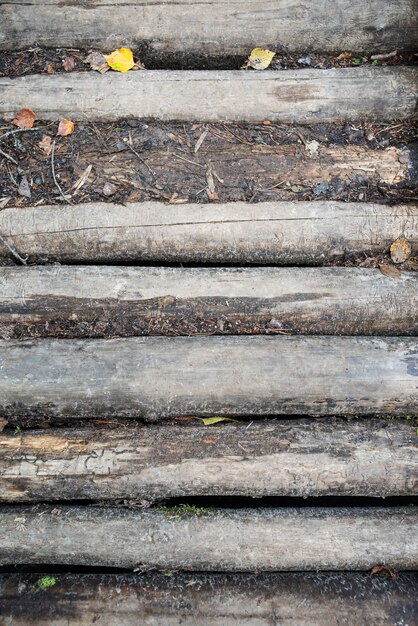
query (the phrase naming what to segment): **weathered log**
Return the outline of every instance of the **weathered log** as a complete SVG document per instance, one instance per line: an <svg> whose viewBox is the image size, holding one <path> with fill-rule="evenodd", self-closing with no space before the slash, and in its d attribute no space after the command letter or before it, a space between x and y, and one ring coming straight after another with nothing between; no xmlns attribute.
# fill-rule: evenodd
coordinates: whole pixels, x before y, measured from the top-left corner
<svg viewBox="0 0 418 626"><path fill-rule="evenodd" d="M287 336L215 337L156 337L115 339L0 341L0 414L6 416L47 416L62 418L114 415L155 419L185 415L210 416L214 415L335 414L415 414L418 398L418 361L417 340L412 338L296 337Z"/></svg>
<svg viewBox="0 0 418 626"><path fill-rule="evenodd" d="M36 111L39 119L56 120L65 117L75 120L89 120L114 121L124 118L151 118L160 120L239 121L277 121L285 123L321 123L347 120L375 120L384 121L409 119L414 116L417 103L416 87L418 74L417 67L382 67L346 68L319 71L314 69L259 72L242 71L149 71L121 74L109 72L104 75L96 73L63 73L27 76L13 79L0 78L0 115L8 119L13 118L22 105Z"/></svg>
<svg viewBox="0 0 418 626"><path fill-rule="evenodd" d="M0 433L0 500L16 502L60 500L163 499L171 497L210 496L357 496L385 497L390 496L415 496L418 485L418 466L415 441L416 424L378 419L357 421L300 419L295 421L228 424L208 429L202 425L172 426L152 426L117 429L84 428L23 431L19 435L7 432Z"/></svg>
<svg viewBox="0 0 418 626"><path fill-rule="evenodd" d="M0 614L6 626L86 626L101 623L110 626L136 626L142 623L152 626L193 626L197 623L213 626L269 626L276 624L287 626L326 626L392 626L396 624L413 624L416 616L416 600L418 593L418 576L413 573L399 573L393 580L358 572L328 573L217 574L175 573L168 574L124 575L54 574L55 585L40 592L41 575L25 574L0 575Z"/></svg>
<svg viewBox="0 0 418 626"><path fill-rule="evenodd" d="M400 279L394 280L373 269L324 268L179 268L78 266L66 267L35 266L26 268L0 267L0 333L13 335L76 337L148 335L244 334L275 333L366 335L418 335L418 273L403 272Z"/></svg>
<svg viewBox="0 0 418 626"><path fill-rule="evenodd" d="M418 514L414 507L374 508L356 508L241 509L187 510L171 509L140 511L113 508L77 507L21 507L0 508L0 565L25 564L60 564L64 565L136 568L176 569L188 571L272 571L367 570L379 563L401 570L412 570L418 567Z"/></svg>
<svg viewBox="0 0 418 626"><path fill-rule="evenodd" d="M308 264L329 263L350 254L380 254L389 249L390 244L400 236L406 237L416 251L418 247L418 204L391 206L363 203L320 202L234 203L215 205L194 204L173 206L155 202L123 204L99 203L83 204L76 206L49 206L5 208L0 213L0 233L7 243L23 257L28 256L31 261L54 260L62 262L122 262L143 260L206 262ZM0 241L0 257L14 258L9 249Z"/></svg>
<svg viewBox="0 0 418 626"><path fill-rule="evenodd" d="M182 3L148 0L138 3L117 0L110 3L106 0L83 3L66 0L50 0L43 2L36 0L2 0L0 4L2 12L0 39L0 49L14 49L40 45L50 47L95 47L109 49L123 45L140 46L157 55L183 52L203 55L247 54L252 47L261 45L274 47L278 45L294 51L309 49L335 51L347 50L366 51L382 51L414 49L418 33L414 0L397 0L396 4L380 0L356 1L337 0L331 1L312 0L295 3L288 0L255 0L249 5L247 1L209 0L186 0Z"/></svg>

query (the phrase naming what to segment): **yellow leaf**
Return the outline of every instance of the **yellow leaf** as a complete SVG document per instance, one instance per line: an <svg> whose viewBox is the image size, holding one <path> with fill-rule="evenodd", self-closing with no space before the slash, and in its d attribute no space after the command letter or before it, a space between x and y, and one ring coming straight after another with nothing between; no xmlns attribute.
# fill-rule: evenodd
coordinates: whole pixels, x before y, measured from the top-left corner
<svg viewBox="0 0 418 626"><path fill-rule="evenodd" d="M275 55L275 53L267 49L259 48L254 48L251 53L248 59L246 67L251 67L257 70L263 70L269 67L270 64Z"/></svg>
<svg viewBox="0 0 418 626"><path fill-rule="evenodd" d="M230 419L232 418L220 417L210 417L208 418L202 418L203 423L206 427L207 426L215 424L219 422L226 421L236 422L238 420Z"/></svg>
<svg viewBox="0 0 418 626"><path fill-rule="evenodd" d="M66 137L73 133L74 129L74 123L70 120L64 118L64 119L60 120L57 133L58 136Z"/></svg>
<svg viewBox="0 0 418 626"><path fill-rule="evenodd" d="M107 63L113 70L120 72L126 72L134 67L135 63L133 57L132 51L127 48L121 48L116 50L109 55L103 55Z"/></svg>
<svg viewBox="0 0 418 626"><path fill-rule="evenodd" d="M399 237L390 247L390 255L393 262L397 264L405 262L410 256L412 251L411 245L409 243L404 237Z"/></svg>

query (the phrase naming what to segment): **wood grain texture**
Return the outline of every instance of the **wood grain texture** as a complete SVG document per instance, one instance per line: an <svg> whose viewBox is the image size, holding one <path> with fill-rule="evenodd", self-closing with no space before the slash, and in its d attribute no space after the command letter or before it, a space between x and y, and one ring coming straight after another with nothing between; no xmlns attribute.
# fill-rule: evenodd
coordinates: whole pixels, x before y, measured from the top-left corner
<svg viewBox="0 0 418 626"><path fill-rule="evenodd" d="M296 337L286 336L216 337L157 337L114 339L0 341L0 414L6 416L49 416L57 418L115 416L138 417L151 420L184 415L236 415L313 414L317 415L350 414L415 414L418 398L418 344L416 338Z"/></svg>
<svg viewBox="0 0 418 626"><path fill-rule="evenodd" d="M330 268L178 268L86 266L56 267L35 266L15 268L9 267L0 268L0 335L8 335L76 337L150 335L245 334L276 333L358 335L418 335L418 273L402 272L401 277L395 280L374 269Z"/></svg>
<svg viewBox="0 0 418 626"><path fill-rule="evenodd" d="M415 0L398 0L394 3L383 0L352 1L342 0L302 0L255 0L250 4L245 0L206 0L199 2L195 0L184 0L180 3L149 0L137 3L120 0L110 3L106 0L82 2L55 0L1 0L2 17L0 36L0 49L14 49L37 45L53 47L96 47L110 49L124 45L139 46L157 54L163 51L167 53L232 54L247 54L252 47L261 45L275 47L279 45L289 50L372 51L414 49L418 31Z"/></svg>
<svg viewBox="0 0 418 626"><path fill-rule="evenodd" d="M368 496L372 497L415 496L418 486L418 466L416 440L416 424L397 420L367 419L354 421L318 419L313 421L306 419L218 425L208 428L196 420L192 425L148 425L143 427L106 429L100 428L57 429L25 431L17 434L5 431L0 434L0 500L7 502L81 500L144 499L150 501L176 497L205 496L289 496L306 497L329 496Z"/></svg>
<svg viewBox="0 0 418 626"><path fill-rule="evenodd" d="M385 121L409 119L416 114L418 67L394 67L374 67L321 70L314 69L258 72L244 71L141 71L124 74L109 72L103 75L94 72L33 75L12 79L0 78L0 115L10 120L22 106L32 108L41 120L57 120L64 117L77 121L115 121L127 118L151 118L163 121L171 120L206 121L270 121L301 124L326 122L378 120Z"/></svg>
<svg viewBox="0 0 418 626"><path fill-rule="evenodd" d="M72 206L49 206L5 208L0 213L0 232L7 242L30 261L91 262L117 262L137 261L308 264L330 263L347 255L382 254L400 236L406 237L415 251L418 251L418 205L387 206L367 203L318 202L231 203L214 205L189 204L173 206L155 202L122 204L94 203ZM0 241L0 257L11 257L10 251Z"/></svg>
<svg viewBox="0 0 418 626"><path fill-rule="evenodd" d="M86 566L171 569L190 571L270 571L369 570L373 565L381 563L400 570L412 570L418 567L418 514L414 507L335 509L216 509L200 516L171 514L169 509L162 511L131 511L126 509L85 507L20 507L0 508L0 565L23 564L56 564Z"/></svg>
<svg viewBox="0 0 418 626"><path fill-rule="evenodd" d="M285 626L365 626L389 626L414 623L417 608L418 578L415 573L399 573L394 580L357 572L334 573L220 574L172 573L170 577L162 574L128 575L55 574L56 585L41 593L38 584L41 575L16 574L0 575L0 592L2 599L0 614L5 626L87 626L102 622L107 626L138 626L139 622L151 626L194 626L197 622L209 626L270 626L275 623Z"/></svg>

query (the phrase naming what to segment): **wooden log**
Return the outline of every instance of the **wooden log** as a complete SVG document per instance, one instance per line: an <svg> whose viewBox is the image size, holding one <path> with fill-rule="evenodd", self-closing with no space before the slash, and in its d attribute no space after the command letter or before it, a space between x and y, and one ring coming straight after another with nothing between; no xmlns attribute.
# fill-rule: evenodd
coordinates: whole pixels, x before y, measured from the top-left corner
<svg viewBox="0 0 418 626"><path fill-rule="evenodd" d="M227 0L205 1L187 0L181 3L148 0L138 3L116 0L110 4L105 0L83 3L66 0L50 0L43 2L36 0L2 0L0 4L2 12L0 39L0 49L14 49L40 45L48 47L96 47L110 49L124 45L139 46L153 54L192 53L202 55L248 54L252 47L261 45L275 47L279 45L293 51L312 49L332 51L350 50L361 51L384 51L414 49L418 32L414 0L399 0L395 3L373 0L367 2L339 0L330 1L312 0L295 3L288 0L254 0L250 5L244 0L237 0L232 3Z"/></svg>
<svg viewBox="0 0 418 626"><path fill-rule="evenodd" d="M418 485L418 466L415 441L416 424L397 420L330 421L319 419L314 421L306 419L280 422L231 423L209 428L195 424L183 426L148 426L122 429L84 428L23 431L18 435L5 431L0 434L0 500L12 502L71 500L91 500L144 499L150 501L174 497L205 496L289 496L306 497L329 496L415 496Z"/></svg>
<svg viewBox="0 0 418 626"><path fill-rule="evenodd" d="M140 511L113 508L77 507L40 507L36 509L21 506L0 508L0 565L28 564L63 565L157 569L175 569L189 571L282 571L367 570L379 563L401 570L412 570L418 567L418 516L414 507L370 508L229 509L195 510L171 509Z"/></svg>
<svg viewBox="0 0 418 626"><path fill-rule="evenodd" d="M418 251L418 204L390 206L364 203L321 202L233 203L214 205L195 204L171 206L156 202L123 204L95 203L73 206L49 206L5 208L0 213L0 232L5 241L23 257L28 257L30 261L93 262L161 261L168 262L213 262L302 264L314 265L333 262L349 254L358 255L378 255L388 250L392 242L402 235L413 245L414 251ZM0 257L14 258L9 249L0 240Z"/></svg>
<svg viewBox="0 0 418 626"><path fill-rule="evenodd" d="M315 69L257 72L245 71L142 71L123 74L109 72L104 75L92 72L33 75L12 79L0 78L0 116L11 119L23 105L35 110L39 119L54 121L66 116L74 121L83 120L116 121L125 118L151 118L160 120L217 121L270 121L301 124L335 122L348 119L354 121L374 120L385 121L409 119L414 116L417 103L416 87L418 74L417 67L385 67L344 68L319 71Z"/></svg>
<svg viewBox="0 0 418 626"><path fill-rule="evenodd" d="M70 338L92 336L168 335L289 333L304 334L380 335L418 335L418 273L404 271L399 279L395 280L374 269L332 268L186 268L76 266L67 267L35 266L26 268L0 267L0 335L56 336Z"/></svg>
<svg viewBox="0 0 418 626"><path fill-rule="evenodd" d="M417 340L412 338L300 337L282 336L216 337L156 337L115 339L0 341L0 414L6 416L49 416L57 418L86 417L113 415L144 418L149 420L186 415L236 415L313 414L317 415L342 414L415 414L418 398L418 361Z"/></svg>
<svg viewBox="0 0 418 626"><path fill-rule="evenodd" d="M14 574L0 575L0 592L2 599L0 614L7 626L88 626L102 622L107 626L136 626L143 622L150 626L173 625L193 626L197 623L213 626L270 626L275 623L285 626L313 626L319 624L330 626L392 626L396 624L413 624L416 614L416 600L418 589L418 579L415 573L399 573L394 580L358 572L333 573L215 574L182 573L133 575L54 574L55 585L44 591L38 590L42 575Z"/></svg>

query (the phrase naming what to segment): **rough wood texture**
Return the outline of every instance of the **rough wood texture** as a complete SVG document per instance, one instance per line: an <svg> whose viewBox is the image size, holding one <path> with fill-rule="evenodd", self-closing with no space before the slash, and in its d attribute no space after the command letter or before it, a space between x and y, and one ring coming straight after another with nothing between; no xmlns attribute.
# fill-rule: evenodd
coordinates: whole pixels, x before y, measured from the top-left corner
<svg viewBox="0 0 418 626"><path fill-rule="evenodd" d="M418 344L416 339L407 338L303 337L158 337L115 339L0 341L0 414L7 416L49 416L59 418L117 415L155 419L185 415L210 416L214 415L335 414L415 414L418 400Z"/></svg>
<svg viewBox="0 0 418 626"><path fill-rule="evenodd" d="M0 4L2 15L0 35L0 49L14 49L37 45L53 47L95 47L110 49L123 45L140 46L155 54L161 53L236 54L247 54L255 45L278 46L291 50L320 50L339 51L343 50L372 51L414 49L418 32L415 0L399 0L392 2L381 0L356 1L338 0L314 0L298 2L291 0L255 0L249 4L247 0L205 0L201 2L186 0L180 3L151 0L135 3L124 0L84 2L53 0L42 2L38 0L2 0Z"/></svg>
<svg viewBox="0 0 418 626"><path fill-rule="evenodd" d="M329 263L348 254L365 254L376 255L388 250L391 243L403 234L418 251L418 205L387 206L374 204L326 202L232 203L216 205L167 205L157 202L123 204L95 203L73 206L50 206L7 208L0 211L0 232L3 238L24 257L28 256L30 261L91 262L161 261L305 264ZM11 257L10 251L0 241L0 257Z"/></svg>
<svg viewBox="0 0 418 626"><path fill-rule="evenodd" d="M418 567L418 514L414 507L339 509L228 509L209 511L205 514L185 514L168 509L161 511L136 511L88 507L47 507L43 508L5 507L0 510L0 565L21 564L61 564L65 565L137 568L175 569L190 571L259 571L366 570L379 563L401 570L412 570Z"/></svg>
<svg viewBox="0 0 418 626"><path fill-rule="evenodd" d="M286 123L311 123L365 120L387 121L409 119L416 114L418 68L400 67L375 67L320 70L315 69L259 72L243 71L141 71L122 74L109 72L104 75L92 72L86 73L32 75L14 79L0 78L0 115L10 120L22 106L32 108L42 120L57 120L65 116L76 121L114 121L124 118L151 118L160 120L243 121L247 122L268 120Z"/></svg>
<svg viewBox="0 0 418 626"><path fill-rule="evenodd" d="M65 500L145 499L149 500L193 496L296 496L301 497L324 496L415 496L418 486L418 464L416 443L416 424L395 420L330 421L301 419L296 421L225 424L209 428L196 424L184 426L153 426L117 429L81 428L66 430L60 429L25 431L17 435L6 431L0 434L0 500L11 502Z"/></svg>
<svg viewBox="0 0 418 626"><path fill-rule="evenodd" d="M42 576L24 574L0 575L0 593L2 597L0 615L4 620L4 626L83 626L102 624L106 626L137 626L142 623L152 626L194 626L199 623L209 626L269 626L276 624L283 626L362 626L388 626L413 624L416 616L418 589L418 576L412 573L399 573L394 580L357 572L340 573L281 573L252 575L248 574L185 574L174 573L169 576L158 574L136 575L81 575L55 574L56 585L43 592L39 591L38 581Z"/></svg>
<svg viewBox="0 0 418 626"><path fill-rule="evenodd" d="M418 273L403 272L400 279L395 280L374 269L330 268L210 268L100 267L96 266L56 267L0 268L0 332L3 336L12 335L76 337L147 335L245 334L274 333L368 335L418 335Z"/></svg>

